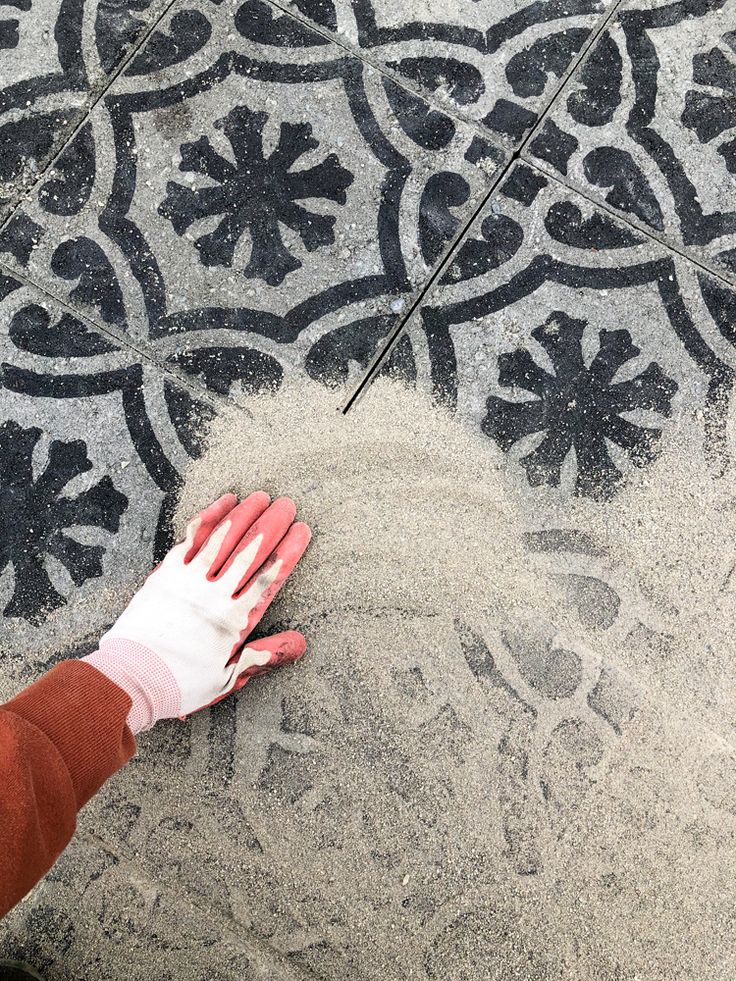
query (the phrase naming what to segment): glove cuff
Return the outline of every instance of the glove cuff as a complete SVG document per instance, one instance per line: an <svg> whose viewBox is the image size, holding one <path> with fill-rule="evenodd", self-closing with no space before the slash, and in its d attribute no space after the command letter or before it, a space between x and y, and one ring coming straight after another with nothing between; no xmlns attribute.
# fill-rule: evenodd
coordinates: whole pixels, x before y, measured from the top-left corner
<svg viewBox="0 0 736 981"><path fill-rule="evenodd" d="M127 723L134 735L141 731L149 729L161 718L172 718L181 715L181 691L168 665L150 649L138 643L123 639L114 638L107 640L102 640L98 651L80 659L98 670L129 695L132 705L127 718Z"/></svg>

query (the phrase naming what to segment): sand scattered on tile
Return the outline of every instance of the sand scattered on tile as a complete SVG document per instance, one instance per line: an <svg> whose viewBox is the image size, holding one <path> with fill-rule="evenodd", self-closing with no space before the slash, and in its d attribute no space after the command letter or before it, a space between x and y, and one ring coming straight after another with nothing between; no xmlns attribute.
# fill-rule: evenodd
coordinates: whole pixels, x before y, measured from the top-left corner
<svg viewBox="0 0 736 981"><path fill-rule="evenodd" d="M214 422L205 456L190 468L177 508L177 530L180 535L188 518L226 490L243 496L260 487L274 496L287 492L297 503L299 518L309 523L315 533L309 552L274 607L272 619L316 619L327 614L390 611L449 618L481 616L547 619L560 602L557 588L530 567L522 539L522 516L506 481L502 456L481 436L460 427L450 414L432 405L427 397L388 380L377 382L370 396L345 415L339 410L346 393L301 381L248 403L249 419L236 410Z"/></svg>
<svg viewBox="0 0 736 981"><path fill-rule="evenodd" d="M279 814L281 867L263 892L258 875L247 886L255 905L306 896L314 877L323 875L318 920L347 916L355 962L388 978L446 961L466 978L538 978L617 977L620 963L650 979L702 976L717 961L734 853L728 842L733 795L729 742L700 730L703 702L716 703L713 674L733 677L732 617L713 616L707 628L721 652L710 665L699 649L708 612L730 569L720 534L734 517L726 485L704 471L697 494L676 448L610 503L573 502L558 515L557 528L584 530L614 578L628 575L627 632L585 628L559 590L565 555L548 554L546 566L528 551L523 535L544 523L521 493L506 459L494 446L416 393L381 380L346 417L338 411L344 395L301 382L249 403L247 419L239 410L214 422L207 453L188 473L176 517L180 533L189 517L227 489L242 496L257 488L291 495L316 534L307 557L272 609L269 625L305 629L311 658L277 685L284 727L310 733L312 750L296 758L273 745L258 765L241 756L244 787L257 787L256 805ZM443 940L417 911L425 907L456 924ZM482 632L490 648L463 647L458 621ZM641 932L643 895L671 906L653 913L646 937ZM708 838L713 853L696 852L692 828ZM413 890L401 885L409 855L414 863ZM488 937L509 939L489 960ZM650 647L664 644L671 652L653 659ZM696 712L697 726L682 725L686 713ZM621 883L612 899L609 882ZM304 899L298 913L311 916Z"/></svg>

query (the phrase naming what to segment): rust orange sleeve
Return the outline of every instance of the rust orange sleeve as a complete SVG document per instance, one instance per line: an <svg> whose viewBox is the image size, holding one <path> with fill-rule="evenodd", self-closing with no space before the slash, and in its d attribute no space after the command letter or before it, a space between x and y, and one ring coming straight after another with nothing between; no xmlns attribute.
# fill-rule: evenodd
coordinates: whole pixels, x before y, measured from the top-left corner
<svg viewBox="0 0 736 981"><path fill-rule="evenodd" d="M62 663L0 707L0 916L5 915L49 869L74 834L77 812L115 771L127 762L135 751L135 739L125 723L132 699L94 667L76 660Z"/></svg>

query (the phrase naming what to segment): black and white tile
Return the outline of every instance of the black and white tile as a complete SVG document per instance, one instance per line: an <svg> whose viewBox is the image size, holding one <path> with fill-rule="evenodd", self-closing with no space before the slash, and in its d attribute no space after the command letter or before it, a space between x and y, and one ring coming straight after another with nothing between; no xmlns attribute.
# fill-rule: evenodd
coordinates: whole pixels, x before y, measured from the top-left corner
<svg viewBox="0 0 736 981"><path fill-rule="evenodd" d="M538 506L580 495L600 500L611 499L632 467L645 467L656 458L663 440L683 438L692 429L713 468L724 467L727 424L736 368L736 291L574 194L526 163L519 163L509 174L436 286L424 298L420 313L410 320L396 348L403 362L413 359L420 382L507 453L511 470L519 477L519 492L531 492Z"/></svg>
<svg viewBox="0 0 736 981"><path fill-rule="evenodd" d="M559 84L594 29L612 6L611 0L587 0L532 2L519 0L458 0L450 4L437 0L423 0L397 4L384 0L289 0L287 5L327 32L333 32L358 49L362 55L405 79L407 83L450 111L479 124L506 146L517 146L533 126L541 110L551 100ZM262 0L249 0L254 9L267 9Z"/></svg>
<svg viewBox="0 0 736 981"><path fill-rule="evenodd" d="M343 379L351 360L364 366L446 248L455 231L483 199L502 159L499 149L471 127L439 111L284 13L227 0L171 13L106 94L27 207L17 212L0 241L6 261L94 320L144 342L151 357L193 374L221 394L242 377L278 379L284 370L301 370L328 381Z"/></svg>
<svg viewBox="0 0 736 981"><path fill-rule="evenodd" d="M43 168L71 135L95 97L124 61L131 49L165 8L165 0L63 0L5 0L0 16L0 218L4 215L25 191L33 185ZM80 153L85 139L81 137L77 146Z"/></svg>
<svg viewBox="0 0 736 981"><path fill-rule="evenodd" d="M3 410L0 425L0 607L3 619L2 644L4 669L32 678L44 664L45 652L91 628L105 626L99 622L100 591L124 590L147 574L155 557L169 546L171 515L186 462L201 451L201 438L215 409L156 366L138 357L131 349L102 334L33 287L3 273L1 282L0 383Z"/></svg>
<svg viewBox="0 0 736 981"><path fill-rule="evenodd" d="M543 167L560 174L592 198L603 201L665 241L723 272L736 285L736 6L732 0L683 0L640 4L626 0L579 71L571 79L529 147L529 152Z"/></svg>

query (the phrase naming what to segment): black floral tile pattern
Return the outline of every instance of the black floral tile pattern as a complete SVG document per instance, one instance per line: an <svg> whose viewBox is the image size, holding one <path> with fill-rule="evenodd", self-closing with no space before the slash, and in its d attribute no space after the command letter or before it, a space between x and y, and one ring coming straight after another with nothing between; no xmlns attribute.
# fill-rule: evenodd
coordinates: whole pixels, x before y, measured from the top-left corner
<svg viewBox="0 0 736 981"><path fill-rule="evenodd" d="M648 4L625 3L578 72L571 79L529 147L529 152L544 168L564 175L588 195L607 203L673 245L716 267L736 284L736 22L731 0L661 0Z"/></svg>
<svg viewBox="0 0 736 981"><path fill-rule="evenodd" d="M0 57L2 61L0 96L0 217L22 192L33 184L40 171L73 131L93 98L120 64L148 26L166 8L163 0L73 0L14 0L4 4L0 13Z"/></svg>
<svg viewBox="0 0 736 981"><path fill-rule="evenodd" d="M522 162L515 167L456 254L437 287L426 295L420 314L411 319L383 370L411 364L417 381L471 422L505 453L530 492L563 500L570 494L610 500L630 467L645 467L656 458L664 438L682 438L682 419L698 416L698 437L714 467L722 466L725 449L725 421L734 382L733 360L736 291L697 270L675 253L659 247Z"/></svg>
<svg viewBox="0 0 736 981"><path fill-rule="evenodd" d="M33 456L42 434L38 427L23 428L11 419L0 424L0 515L2 522L0 566L12 565L14 573L13 593L3 612L5 617L23 617L34 620L42 609L51 612L65 601L53 585L44 565L45 556L51 555L62 563L76 587L102 574L103 546L82 544L65 532L74 525L99 527L109 532L118 531L121 516L130 502L117 490L108 474L76 497L64 497L64 490L71 480L93 468L83 440L54 440L49 446L46 467L37 477L33 472Z"/></svg>
<svg viewBox="0 0 736 981"><path fill-rule="evenodd" d="M288 0L290 6L327 32L336 32L369 58L405 78L409 84L455 113L480 123L500 141L511 146L519 144L535 122L541 108L552 99L557 86L595 26L611 6L609 0L576 0L572 2L509 0L458 0L450 4L437 0L396 4L385 0ZM267 10L262 0L249 0L254 9Z"/></svg>
<svg viewBox="0 0 736 981"><path fill-rule="evenodd" d="M625 450L634 465L642 466L656 458L661 429L633 425L622 413L648 409L669 417L677 383L666 375L655 361L635 377L614 383L612 379L627 362L641 354L627 329L599 331L599 347L588 366L583 357L582 341L589 323L557 310L530 335L544 350L553 368L552 374L539 365L525 347L498 355L498 379L500 387L532 393L536 398L520 402L494 396L488 398L481 429L507 451L516 443L541 431L545 433L543 441L520 460L531 486L546 484L559 486L563 463L574 446L577 470L576 493L594 497L609 498L622 476L608 452L607 440Z"/></svg>
<svg viewBox="0 0 736 981"><path fill-rule="evenodd" d="M527 561L555 576L592 647L565 641L543 622L497 629L461 618L444 624L408 611L314 612L349 648L357 617L422 639L408 660L326 659L316 644L304 671L291 668L190 719L165 721L141 739L139 753L80 814L79 837L34 896L0 926L2 954L32 959L50 981L72 977L272 980L482 976L537 977L710 976L733 903L729 861L736 823L717 705L689 681L686 727L660 706L674 676L665 629L619 562L590 535L561 521L573 494L608 502L633 468L648 468L668 441L692 441L714 469L727 462L726 419L735 376L736 289L640 232L638 223L730 271L731 230L723 177L733 175L733 33L727 0L627 1L534 139L533 157L504 173L490 201L487 192L612 4L609 0L420 0L401 5L379 0L177 0L143 46L134 46L163 8L158 0L90 5L16 0L0 19L0 50L15 74L0 96L0 193L8 209L77 122L84 123L35 190L0 229L0 687L8 693L60 660L92 651L106 622L170 543L173 506L187 462L200 453L208 422L226 398L279 385L287 372L302 372L329 385L356 381L482 201L482 211L393 347L384 367L432 393L487 439L488 452L506 461L527 514ZM654 881L673 912L642 937L640 909ZM84 110L132 51L132 58L87 117ZM592 648L604 636L621 657L613 664ZM588 198L598 194L631 221L615 220ZM554 173L580 183L587 197L563 189ZM694 929L708 907L714 929Z"/></svg>
<svg viewBox="0 0 736 981"><path fill-rule="evenodd" d="M33 637L40 651L53 612L53 629L74 637L95 618L95 594L101 590L126 588L128 577L145 575L156 555L169 545L171 511L187 460L201 452L200 439L215 409L156 368L143 362L128 348L99 333L31 287L3 273L0 310L0 608L8 655L32 671L35 663L26 646L14 646L12 637ZM65 605L73 598L89 608L83 618Z"/></svg>
<svg viewBox="0 0 736 981"><path fill-rule="evenodd" d="M277 382L285 370L306 370L311 376L333 383L365 363L445 250L456 230L484 197L502 159L501 151L472 127L437 110L283 12L247 1L172 13L97 106L29 205L16 213L0 239L0 256L92 319L144 342L152 357L193 374L218 393L239 392L242 379Z"/></svg>

